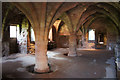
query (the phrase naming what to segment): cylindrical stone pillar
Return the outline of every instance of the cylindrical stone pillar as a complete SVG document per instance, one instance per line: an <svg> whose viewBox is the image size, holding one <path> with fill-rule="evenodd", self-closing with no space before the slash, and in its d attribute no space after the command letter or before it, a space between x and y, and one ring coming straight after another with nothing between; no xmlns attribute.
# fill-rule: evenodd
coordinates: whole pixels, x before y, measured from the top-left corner
<svg viewBox="0 0 120 80"><path fill-rule="evenodd" d="M76 38L77 38L76 34L71 34L69 37L69 51L68 56L77 56L77 49L76 51L77 45Z"/></svg>
<svg viewBox="0 0 120 80"><path fill-rule="evenodd" d="M49 72L49 68L48 64L47 53L46 55L47 51L47 45L48 41L36 41L35 44L35 53L36 61L34 69L36 73L37 72L40 73Z"/></svg>

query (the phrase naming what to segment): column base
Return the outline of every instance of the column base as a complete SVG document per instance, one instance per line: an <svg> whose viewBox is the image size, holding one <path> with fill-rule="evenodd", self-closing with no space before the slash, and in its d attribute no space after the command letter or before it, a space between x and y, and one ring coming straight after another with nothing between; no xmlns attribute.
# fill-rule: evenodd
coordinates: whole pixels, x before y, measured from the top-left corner
<svg viewBox="0 0 120 80"><path fill-rule="evenodd" d="M68 56L74 57L78 55L76 53L74 54L68 54Z"/></svg>
<svg viewBox="0 0 120 80"><path fill-rule="evenodd" d="M38 69L34 67L34 72L39 74L48 73L51 71L49 70L51 69L47 68L43 70Z"/></svg>

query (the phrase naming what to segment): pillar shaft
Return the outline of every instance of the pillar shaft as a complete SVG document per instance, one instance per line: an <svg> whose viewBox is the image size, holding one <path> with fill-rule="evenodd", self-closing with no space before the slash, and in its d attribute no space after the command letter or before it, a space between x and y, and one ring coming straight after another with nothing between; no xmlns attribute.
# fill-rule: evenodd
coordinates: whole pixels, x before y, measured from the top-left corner
<svg viewBox="0 0 120 80"><path fill-rule="evenodd" d="M30 24L28 28L27 40L27 45L28 49L27 50L29 54L30 41L31 41L30 38L30 33L31 35L30 28Z"/></svg>
<svg viewBox="0 0 120 80"><path fill-rule="evenodd" d="M49 41L39 40L37 41L35 41L35 56L36 60L35 67L34 68L35 72L40 72L40 73L44 72L48 72L49 70L48 64L47 53L47 42Z"/></svg>
<svg viewBox="0 0 120 80"><path fill-rule="evenodd" d="M77 56L77 50L76 52L77 45L76 38L77 38L76 34L71 34L69 37L69 52L68 56Z"/></svg>
<svg viewBox="0 0 120 80"><path fill-rule="evenodd" d="M116 57L119 62L120 62L120 36L118 36L117 44L116 45L116 49L115 47L116 51Z"/></svg>
<svg viewBox="0 0 120 80"><path fill-rule="evenodd" d="M52 26L55 21L60 15L61 14L66 11L70 9L72 7L77 6L75 5L70 5L70 7L66 7L62 6L65 4L61 3L57 3L55 4L57 5L53 5L56 3L29 3L30 2L25 3L21 2L23 3L14 3L26 16L29 20L30 21L35 33L35 53L36 59L35 68L34 68L36 72L45 72L49 71L49 69L47 59L46 52L47 54L47 42L46 40L48 39L47 35L48 37L48 32L51 27L49 26Z"/></svg>
<svg viewBox="0 0 120 80"><path fill-rule="evenodd" d="M83 48L88 48L87 43L88 43L86 38L86 34L83 34L82 37L82 42Z"/></svg>
<svg viewBox="0 0 120 80"><path fill-rule="evenodd" d="M117 44L116 44L116 47L115 47L116 64L117 64L118 69L120 68L120 40L118 40ZM120 38L119 38L120 39Z"/></svg>

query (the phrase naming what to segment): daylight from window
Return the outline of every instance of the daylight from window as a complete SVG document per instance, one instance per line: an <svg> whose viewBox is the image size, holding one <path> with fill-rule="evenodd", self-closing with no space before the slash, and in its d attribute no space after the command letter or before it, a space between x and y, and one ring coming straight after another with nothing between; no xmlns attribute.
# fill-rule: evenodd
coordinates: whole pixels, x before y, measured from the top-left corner
<svg viewBox="0 0 120 80"><path fill-rule="evenodd" d="M33 28L31 26L31 41L35 41L35 37Z"/></svg>
<svg viewBox="0 0 120 80"><path fill-rule="evenodd" d="M16 38L17 37L16 32L16 26L10 26L10 38Z"/></svg>
<svg viewBox="0 0 120 80"><path fill-rule="evenodd" d="M94 29L90 29L89 32L89 40L95 40L95 30Z"/></svg>

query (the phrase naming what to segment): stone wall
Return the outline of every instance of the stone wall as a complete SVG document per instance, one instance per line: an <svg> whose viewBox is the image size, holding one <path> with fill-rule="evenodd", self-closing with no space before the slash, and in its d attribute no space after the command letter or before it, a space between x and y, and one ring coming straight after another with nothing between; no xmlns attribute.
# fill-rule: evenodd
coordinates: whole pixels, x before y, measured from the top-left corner
<svg viewBox="0 0 120 80"><path fill-rule="evenodd" d="M116 45L116 41L117 43L116 39L117 41L117 35L109 32L107 34L107 49L110 50L114 50Z"/></svg>
<svg viewBox="0 0 120 80"><path fill-rule="evenodd" d="M58 39L58 43L57 44L58 46L56 47L65 48L69 48L69 35L60 35ZM79 34L77 37L77 47L79 47L80 49L81 45L81 36Z"/></svg>
<svg viewBox="0 0 120 80"><path fill-rule="evenodd" d="M22 23L22 28L21 32L17 38L17 41L19 45L19 49L20 53L24 53L27 54L27 37L28 31L27 33L28 27L29 23L28 25L28 20L25 18Z"/></svg>
<svg viewBox="0 0 120 80"><path fill-rule="evenodd" d="M56 47L67 48L69 47L69 35L63 36L65 35L60 35L58 39L59 41L58 42L58 46Z"/></svg>
<svg viewBox="0 0 120 80"><path fill-rule="evenodd" d="M22 31L18 38L17 37L19 45L19 49L20 53L24 53L27 54L27 29L25 28L23 29L22 30Z"/></svg>
<svg viewBox="0 0 120 80"><path fill-rule="evenodd" d="M9 26L5 27L3 34L2 43L2 47L3 45L2 50L2 55L4 56L8 56L9 54L21 52L19 53L26 53L27 55L27 34L28 24L28 20L25 18L22 23L22 26L21 33L19 32L17 32L17 38L10 38L10 28L9 30L10 27ZM17 27L19 27L18 24Z"/></svg>
<svg viewBox="0 0 120 80"><path fill-rule="evenodd" d="M2 51L2 56L8 56L10 52L8 51L10 51L9 48L9 42L2 42L2 47L1 45L2 49L1 47Z"/></svg>
<svg viewBox="0 0 120 80"><path fill-rule="evenodd" d="M10 26L6 25L3 30L2 37L2 56L8 56L10 52L9 53L10 49L9 46L10 38L10 34L9 27Z"/></svg>

